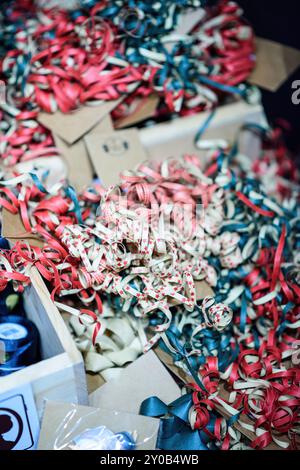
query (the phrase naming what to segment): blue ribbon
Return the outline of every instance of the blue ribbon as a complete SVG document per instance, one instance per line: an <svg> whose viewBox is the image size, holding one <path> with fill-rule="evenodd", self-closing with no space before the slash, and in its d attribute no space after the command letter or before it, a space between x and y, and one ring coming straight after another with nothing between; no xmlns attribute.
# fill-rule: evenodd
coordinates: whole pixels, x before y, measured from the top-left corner
<svg viewBox="0 0 300 470"><path fill-rule="evenodd" d="M136 448L136 444L132 436L129 432L123 431L125 432L119 432L115 434L115 436L118 440L120 442L121 448L120 450L135 450Z"/></svg>
<svg viewBox="0 0 300 470"><path fill-rule="evenodd" d="M206 389L199 377L197 373L197 368L195 368L195 363L193 363L193 358L187 355L186 347L180 342L178 338L171 329L166 331L166 335L169 341L172 346L177 352L176 358L174 358L174 362L177 360L183 360L185 363L191 375L196 383L202 390L206 391ZM161 347L165 349L164 343L160 342ZM171 352L168 350L169 354Z"/></svg>
<svg viewBox="0 0 300 470"><path fill-rule="evenodd" d="M31 172L29 173L34 183L38 188L40 191L46 194L48 194L48 192L46 188L44 186L36 174ZM48 175L49 171L47 171L44 175L45 178Z"/></svg>
<svg viewBox="0 0 300 470"><path fill-rule="evenodd" d="M143 401L141 405L140 412L142 415L154 417L160 417L170 415L170 418L162 418L160 421L160 426L157 444L157 448L164 450L208 450L207 443L209 440L208 436L202 431L198 430L192 430L189 423L188 416L189 409L193 406L192 398L192 394L190 393L177 399L169 405L167 405L157 397L153 396Z"/></svg>
<svg viewBox="0 0 300 470"><path fill-rule="evenodd" d="M197 132L195 136L194 141L195 143L202 137L209 125L211 121L215 115L216 111L216 109L213 109L203 124Z"/></svg>
<svg viewBox="0 0 300 470"><path fill-rule="evenodd" d="M237 358L240 350L238 343L232 345L233 334L231 325L224 332L218 332L210 328L205 328L201 330L193 340L193 345L190 344L190 338L193 331L191 327L185 328L184 332L179 331L173 321L165 334L172 347L176 350L176 354L169 350L166 344L161 340L159 344L161 348L173 357L173 362L183 360L185 363L191 375L198 386L205 390L203 383L201 382L197 373L201 365L205 364L206 360L206 355L217 355L219 368L221 372L225 371L228 366ZM197 355L192 356L188 354L189 351L196 348L199 351L207 350L207 354ZM196 307L199 317L199 322L203 321L202 313L197 305ZM174 318L180 314L180 310L174 314Z"/></svg>
<svg viewBox="0 0 300 470"><path fill-rule="evenodd" d="M199 81L214 88L216 88L222 91L233 94L237 94L245 97L245 91L240 89L240 88L228 85L222 84L211 79L205 76L199 76Z"/></svg>
<svg viewBox="0 0 300 470"><path fill-rule="evenodd" d="M82 224L83 222L80 207L79 203L75 189L71 186L68 186L65 190L66 196L70 198L72 201L74 205L74 212L77 218L79 224Z"/></svg>
<svg viewBox="0 0 300 470"><path fill-rule="evenodd" d="M242 297L241 307L240 320L240 330L243 334L245 331L245 329L247 317L247 303L245 294L243 294Z"/></svg>

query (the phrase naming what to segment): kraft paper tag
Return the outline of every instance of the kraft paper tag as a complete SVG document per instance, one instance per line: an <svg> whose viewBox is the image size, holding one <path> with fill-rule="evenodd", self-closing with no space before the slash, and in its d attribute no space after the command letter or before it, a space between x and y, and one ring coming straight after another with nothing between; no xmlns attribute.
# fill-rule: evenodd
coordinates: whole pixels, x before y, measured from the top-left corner
<svg viewBox="0 0 300 470"><path fill-rule="evenodd" d="M69 145L74 143L81 138L115 108L124 98L123 97L117 100L109 101L97 106L83 106L75 111L68 114L65 114L59 111L52 114L43 112L39 114L38 121L62 139Z"/></svg>
<svg viewBox="0 0 300 470"><path fill-rule="evenodd" d="M147 154L142 145L139 139L139 135L137 129L130 129L125 131L117 131L112 133L87 135L84 139L86 143L89 155L91 159L96 172L102 184L106 187L117 184L119 180L120 173L125 170L133 169L139 164L147 159Z"/></svg>
<svg viewBox="0 0 300 470"><path fill-rule="evenodd" d="M44 244L43 240L36 235L31 233L27 232L23 224L21 217L19 213L13 214L4 208L2 210L2 236L10 241L12 245L19 241L28 242L32 246L36 246L42 248Z"/></svg>
<svg viewBox="0 0 300 470"><path fill-rule="evenodd" d="M72 145L69 145L62 139L57 135L54 135L55 144L60 151L66 162L68 167L68 179L71 185L78 191L82 190L82 188L92 183L93 176L93 169L85 147L84 141L80 140Z"/></svg>
<svg viewBox="0 0 300 470"><path fill-rule="evenodd" d="M81 139L71 145L67 144L62 138L54 134L55 144L59 149L67 164L68 168L68 178L71 184L77 191L81 191L86 186L90 185L93 179L94 171L93 166L89 157L84 140ZM112 121L110 115L106 115L89 133L90 135L97 133L107 133L113 131Z"/></svg>
<svg viewBox="0 0 300 470"><path fill-rule="evenodd" d="M114 127L111 116L110 114L107 114L99 123L90 130L89 134L106 133L112 132L114 131Z"/></svg>
<svg viewBox="0 0 300 470"><path fill-rule="evenodd" d="M256 66L247 81L252 84L257 85L269 91L276 91L286 80L300 65L300 50L295 49L276 42L261 38L256 38Z"/></svg>

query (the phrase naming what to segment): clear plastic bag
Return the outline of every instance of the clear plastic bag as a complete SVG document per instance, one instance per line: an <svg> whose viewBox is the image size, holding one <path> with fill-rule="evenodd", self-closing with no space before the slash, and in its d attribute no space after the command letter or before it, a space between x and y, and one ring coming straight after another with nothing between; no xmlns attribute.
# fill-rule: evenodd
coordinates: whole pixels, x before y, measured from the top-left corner
<svg viewBox="0 0 300 470"><path fill-rule="evenodd" d="M74 438L72 442L69 447L73 450L135 450L136 446L136 442L133 435L128 432L123 432L115 433L110 430L105 426L101 426L84 431Z"/></svg>
<svg viewBox="0 0 300 470"><path fill-rule="evenodd" d="M44 450L151 450L156 448L157 437L159 428L159 420L135 414L64 403L47 401L45 405L38 448Z"/></svg>

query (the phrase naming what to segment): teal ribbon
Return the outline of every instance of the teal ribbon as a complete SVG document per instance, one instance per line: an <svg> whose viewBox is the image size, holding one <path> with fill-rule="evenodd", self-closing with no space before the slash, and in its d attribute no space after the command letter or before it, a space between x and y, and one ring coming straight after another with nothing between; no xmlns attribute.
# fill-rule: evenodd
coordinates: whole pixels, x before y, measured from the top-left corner
<svg viewBox="0 0 300 470"><path fill-rule="evenodd" d="M198 370L193 363L193 358L189 357L186 350L186 346L181 343L176 335L173 331L169 330L166 333L167 338L172 346L177 352L176 356L177 357L173 358L175 363L175 361L183 360L185 363L191 375L198 386L204 391L207 391L204 385L200 379L196 371ZM166 346L162 348L165 349L170 353Z"/></svg>
<svg viewBox="0 0 300 470"><path fill-rule="evenodd" d="M196 143L203 135L208 127L211 121L215 115L216 111L216 109L213 109L203 124L197 132L194 138L194 142Z"/></svg>
<svg viewBox="0 0 300 470"><path fill-rule="evenodd" d="M225 92L232 94L237 94L246 98L246 91L234 86L233 86L222 84L211 79L205 76L199 76L199 81L203 83L219 90Z"/></svg>
<svg viewBox="0 0 300 470"><path fill-rule="evenodd" d="M188 418L188 414L190 409L193 405L191 392L177 399L168 406L161 400L155 396L150 397L142 402L140 410L140 414L151 417L161 417L159 433L157 443L157 448L164 450L209 450L207 446L209 439L207 434L200 430L192 430ZM213 426L213 418L209 426Z"/></svg>
<svg viewBox="0 0 300 470"><path fill-rule="evenodd" d="M65 190L66 196L70 198L72 201L74 205L74 212L77 218L79 224L82 224L83 222L80 207L79 203L75 189L71 186L68 186Z"/></svg>
<svg viewBox="0 0 300 470"><path fill-rule="evenodd" d="M29 173L34 183L40 191L44 193L44 194L48 194L48 192L47 190L38 177L35 173L29 172L31 173ZM47 176L49 172L48 171L44 174Z"/></svg>

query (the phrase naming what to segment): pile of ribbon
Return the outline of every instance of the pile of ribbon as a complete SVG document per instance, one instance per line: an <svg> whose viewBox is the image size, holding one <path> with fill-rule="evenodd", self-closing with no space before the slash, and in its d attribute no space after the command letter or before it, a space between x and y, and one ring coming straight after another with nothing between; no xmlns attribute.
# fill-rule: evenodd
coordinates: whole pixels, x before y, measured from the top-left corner
<svg viewBox="0 0 300 470"><path fill-rule="evenodd" d="M260 153L253 161L241 154L238 145L211 149L202 161L188 154L180 159L141 164L136 170L124 172L117 186L106 189L95 183L78 194L64 179L49 186L47 171L0 173L0 207L20 218L26 231L40 241L38 245L18 241L12 249L0 247L0 292L12 287L20 294L30 282L30 270L34 266L45 280L57 307L71 315L70 326L78 346L85 356L87 370L111 377L115 369L133 360L144 351L156 346L172 357L174 366L186 376L187 393L175 403L165 404L153 397L143 404L141 413L163 417L159 446L163 449L175 449L184 442L187 449L205 449L265 448L271 444L292 450L298 445L300 398L299 350L300 340L299 175L289 156L280 132L247 125L247 130L255 133L261 141ZM77 9L44 8L28 0L4 2L0 17L0 78L6 85L6 101L0 103L0 151L2 162L8 167L43 156L52 157L58 155L51 133L39 123L39 112L71 112L81 106L121 100L113 113L114 120L126 116L153 92L161 98L155 117L160 120L171 114L184 115L214 108L226 93L236 93L249 98L248 88L243 84L254 66L252 29L243 21L241 9L232 1L164 0L157 2L116 2L81 0ZM180 31L181 19L190 9L201 13L189 32ZM212 295L198 296L198 282L208 286Z"/></svg>
<svg viewBox="0 0 300 470"><path fill-rule="evenodd" d="M10 166L22 161L39 157L57 155L51 133L39 123L39 111L53 113L59 110L64 113L68 113L83 105L98 105L107 101L119 101L112 115L115 120L129 116L154 93L160 98L154 119L168 119L172 113L185 115L213 108L229 94L237 94L249 99L249 89L244 83L255 65L253 32L242 18L242 11L234 2L172 1L161 1L152 5L148 2L131 2L130 7L125 2L83 1L80 8L70 11L57 7L50 8L40 7L28 0L16 0L5 3L0 14L0 79L5 85L5 101L0 104L1 131L0 144L1 157L6 165ZM198 21L189 29L179 27L191 10L196 13Z"/></svg>
<svg viewBox="0 0 300 470"><path fill-rule="evenodd" d="M13 22L4 23L4 38L7 30L11 37L7 46L9 50L1 59L1 71L8 86L8 99L21 110L35 107L52 113L57 109L68 112L87 102L113 100L131 91L130 84L136 84L135 93L139 96L146 96L154 91L162 96L169 111L198 111L212 106L219 98L210 88L219 84L230 87L243 82L248 76L254 66L254 50L252 29L241 19L242 10L232 2L222 1L202 11L198 22L190 33L184 34L175 32L181 16L189 8L200 8L202 1L174 2L164 1L152 6L147 2L133 2L129 8L126 2L116 4L101 1L93 3L93 7L69 12L61 9L39 9L27 19L22 16L24 24L19 24L19 17L12 7L8 9ZM144 20L139 23L139 29L133 32L130 27L134 12ZM15 2L18 12L19 2Z"/></svg>
<svg viewBox="0 0 300 470"><path fill-rule="evenodd" d="M205 164L195 157L186 156L179 160L145 163L133 171L123 172L119 185L107 189L95 184L78 195L65 181L47 188L47 174L38 171L1 181L1 205L8 211L19 214L27 231L44 241L42 249L19 241L12 249L1 251L1 289L11 280L17 291L22 291L30 281L30 270L34 265L46 281L58 306L74 316L71 322L81 350L88 355L90 370L99 371L104 365L91 363L102 344L109 350L105 331L118 332L107 316L103 314L103 303L109 303L119 319L128 321L145 351L157 344L173 357L174 364L194 382L192 396L188 395L190 427L205 433L216 446L225 449L237 446L242 436L232 428L237 424L254 435L251 446L261 448L273 443L283 448L296 448L299 414L299 370L298 366L300 285L299 280L299 176L292 165L281 170L283 143L276 132L259 129L262 140L261 156L251 164L239 151L238 145L221 150L216 147L208 153ZM263 160L272 155L280 190L274 195L274 189L257 169ZM213 296L197 298L196 282L205 282L212 290ZM139 354L139 346L130 348L134 335L124 346L132 360ZM285 176L295 179L287 194ZM107 368L122 364L106 357ZM230 420L217 417L224 412Z"/></svg>

